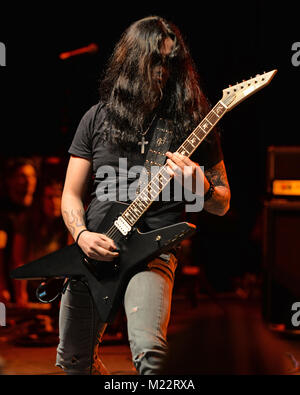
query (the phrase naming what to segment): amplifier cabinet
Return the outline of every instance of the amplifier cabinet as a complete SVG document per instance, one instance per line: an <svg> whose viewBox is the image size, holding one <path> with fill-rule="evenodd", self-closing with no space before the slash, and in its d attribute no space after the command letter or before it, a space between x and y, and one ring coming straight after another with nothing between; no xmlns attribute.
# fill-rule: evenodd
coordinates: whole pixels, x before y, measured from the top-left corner
<svg viewBox="0 0 300 395"><path fill-rule="evenodd" d="M290 326L291 316L291 307L294 302L300 302L300 200L296 201L291 201L284 199L273 199L264 202L263 223L263 313L267 321L275 323L284 323Z"/></svg>

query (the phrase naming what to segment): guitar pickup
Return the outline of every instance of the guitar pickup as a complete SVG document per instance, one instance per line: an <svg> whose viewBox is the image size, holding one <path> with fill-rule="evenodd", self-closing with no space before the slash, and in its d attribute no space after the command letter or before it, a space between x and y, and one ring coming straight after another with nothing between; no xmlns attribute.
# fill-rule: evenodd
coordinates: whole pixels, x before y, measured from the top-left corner
<svg viewBox="0 0 300 395"><path fill-rule="evenodd" d="M125 236L130 232L132 228L126 221L122 216L119 216L117 220L114 221L114 224L119 231Z"/></svg>

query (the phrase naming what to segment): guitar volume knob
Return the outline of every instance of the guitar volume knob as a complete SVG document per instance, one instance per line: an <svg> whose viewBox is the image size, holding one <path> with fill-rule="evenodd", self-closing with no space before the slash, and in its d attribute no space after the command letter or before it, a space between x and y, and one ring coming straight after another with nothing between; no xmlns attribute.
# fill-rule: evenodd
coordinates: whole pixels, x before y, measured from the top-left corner
<svg viewBox="0 0 300 395"><path fill-rule="evenodd" d="M116 272L119 268L119 265L118 264L114 264L113 268Z"/></svg>

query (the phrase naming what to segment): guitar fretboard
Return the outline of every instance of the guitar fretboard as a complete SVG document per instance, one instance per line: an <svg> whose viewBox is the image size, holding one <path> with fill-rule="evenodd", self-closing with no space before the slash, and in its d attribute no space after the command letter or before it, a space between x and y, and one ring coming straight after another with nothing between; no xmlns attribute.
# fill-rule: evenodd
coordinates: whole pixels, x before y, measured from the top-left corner
<svg viewBox="0 0 300 395"><path fill-rule="evenodd" d="M166 186L169 182L172 179L167 170L167 165L164 165L150 181L144 189L140 192L136 198L123 213L122 217L128 222L130 226L134 225ZM183 142L176 152L188 157L194 152L225 113L227 108L220 100L203 120L199 124L184 142Z"/></svg>

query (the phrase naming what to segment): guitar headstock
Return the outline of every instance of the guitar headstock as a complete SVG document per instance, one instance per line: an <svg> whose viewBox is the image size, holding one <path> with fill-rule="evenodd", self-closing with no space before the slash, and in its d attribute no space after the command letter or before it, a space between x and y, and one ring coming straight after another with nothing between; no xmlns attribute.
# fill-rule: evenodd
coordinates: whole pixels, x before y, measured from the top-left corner
<svg viewBox="0 0 300 395"><path fill-rule="evenodd" d="M260 75L259 74L255 77L237 84L233 86L229 86L229 87L223 90L223 96L221 100L227 107L226 111L230 111L232 109L241 102L250 96L255 93L269 84L274 76L278 71L275 69L271 71Z"/></svg>

